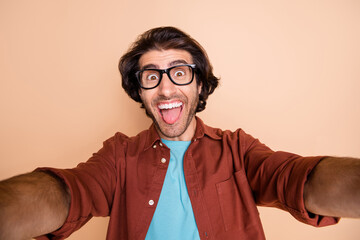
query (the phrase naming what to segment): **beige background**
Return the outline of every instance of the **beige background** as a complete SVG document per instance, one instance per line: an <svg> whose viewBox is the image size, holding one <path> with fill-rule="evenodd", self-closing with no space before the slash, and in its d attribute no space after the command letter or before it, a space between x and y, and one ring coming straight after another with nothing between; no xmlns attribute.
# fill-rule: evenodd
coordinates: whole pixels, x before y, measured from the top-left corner
<svg viewBox="0 0 360 240"><path fill-rule="evenodd" d="M148 127L150 122L136 103L132 102L121 89L117 63L119 58L138 34L150 28L165 25L171 25L181 28L197 39L207 50L217 75L221 77L221 85L208 101L208 108L199 116L209 125L233 130L240 127L276 150L284 150L306 155L334 155L360 157L360 2L355 0L298 0L294 1L278 0L228 0L220 1L198 0L168 1L98 0L0 0L0 179L32 170L38 166L71 167L84 160L100 148L103 141L118 131L133 135ZM359 239L360 229L360 220L344 219L336 226L316 229L295 221L288 213L275 209L260 208L267 239L271 240L286 239ZM92 220L82 229L68 239L105 239L108 218L98 218Z"/></svg>

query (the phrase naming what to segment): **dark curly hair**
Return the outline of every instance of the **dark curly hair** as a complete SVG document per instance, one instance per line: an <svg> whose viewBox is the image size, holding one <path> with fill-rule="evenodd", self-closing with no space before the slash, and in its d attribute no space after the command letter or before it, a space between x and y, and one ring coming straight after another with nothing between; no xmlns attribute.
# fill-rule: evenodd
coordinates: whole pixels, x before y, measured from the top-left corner
<svg viewBox="0 0 360 240"><path fill-rule="evenodd" d="M212 71L212 67L205 51L197 41L182 31L174 27L160 27L158 28L150 29L138 37L138 39L133 43L128 51L121 58L118 65L122 78L122 86L128 95L137 102L142 103L139 93L140 86L136 78L135 74L139 69L139 60L142 55L151 50L158 50L179 49L187 51L192 55L193 61L196 65L196 69L195 73L198 84L202 83L202 87L196 112L199 112L205 109L207 97L212 94L216 87L218 86L219 78L215 77ZM144 107L143 103L140 107Z"/></svg>

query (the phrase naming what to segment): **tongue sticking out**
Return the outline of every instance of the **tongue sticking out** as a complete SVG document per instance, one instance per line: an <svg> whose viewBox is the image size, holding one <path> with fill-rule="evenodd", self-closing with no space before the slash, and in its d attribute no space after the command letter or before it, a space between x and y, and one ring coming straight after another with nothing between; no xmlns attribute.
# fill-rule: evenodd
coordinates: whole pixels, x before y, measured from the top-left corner
<svg viewBox="0 0 360 240"><path fill-rule="evenodd" d="M177 121L180 116L181 111L181 107L175 107L177 108L167 109L162 109L161 112L163 120L168 124L173 124Z"/></svg>

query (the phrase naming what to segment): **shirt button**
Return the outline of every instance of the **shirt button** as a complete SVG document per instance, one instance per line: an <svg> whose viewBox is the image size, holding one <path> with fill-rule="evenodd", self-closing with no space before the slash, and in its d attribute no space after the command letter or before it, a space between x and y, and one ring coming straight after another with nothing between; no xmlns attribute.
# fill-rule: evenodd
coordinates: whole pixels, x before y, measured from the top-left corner
<svg viewBox="0 0 360 240"><path fill-rule="evenodd" d="M164 163L162 164L166 163L166 159L164 158L162 158L161 161L161 163Z"/></svg>
<svg viewBox="0 0 360 240"><path fill-rule="evenodd" d="M153 145L154 150L157 146L155 145L157 144Z"/></svg>
<svg viewBox="0 0 360 240"><path fill-rule="evenodd" d="M154 200L149 200L149 204L150 206L154 205Z"/></svg>
<svg viewBox="0 0 360 240"><path fill-rule="evenodd" d="M160 141L159 145L162 147L163 145Z"/></svg>

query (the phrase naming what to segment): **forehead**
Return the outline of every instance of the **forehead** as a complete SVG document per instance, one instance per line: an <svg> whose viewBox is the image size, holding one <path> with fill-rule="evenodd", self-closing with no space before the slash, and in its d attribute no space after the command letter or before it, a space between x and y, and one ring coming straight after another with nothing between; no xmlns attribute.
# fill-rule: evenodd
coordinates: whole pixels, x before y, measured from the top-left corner
<svg viewBox="0 0 360 240"><path fill-rule="evenodd" d="M190 53L184 50L176 49L170 49L166 50L151 50L145 53L141 56L139 60L139 65L141 69L145 66L153 66L159 68L166 68L171 66L172 64L177 63L177 64L184 63L192 63L192 57Z"/></svg>

